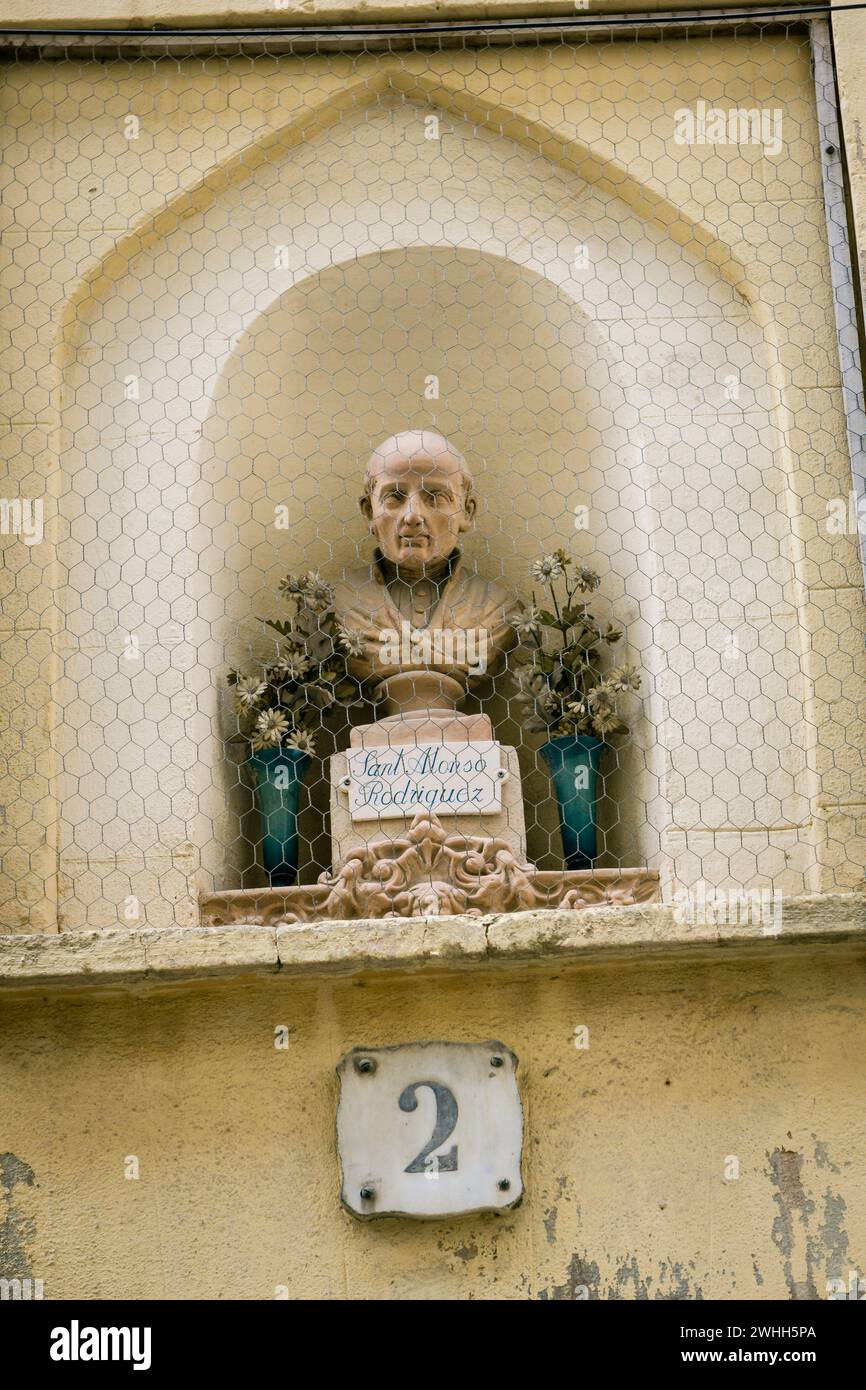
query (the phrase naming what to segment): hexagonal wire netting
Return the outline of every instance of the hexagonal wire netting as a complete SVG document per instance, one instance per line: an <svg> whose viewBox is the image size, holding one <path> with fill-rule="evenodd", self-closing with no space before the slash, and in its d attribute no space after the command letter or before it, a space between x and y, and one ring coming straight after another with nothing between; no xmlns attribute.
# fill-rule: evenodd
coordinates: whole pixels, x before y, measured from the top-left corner
<svg viewBox="0 0 866 1390"><path fill-rule="evenodd" d="M482 880L492 863L537 866L550 903L562 872L652 870L665 896L784 895L861 887L864 861L863 585L845 420L808 29L787 25L596 40L575 33L289 53L272 41L188 51L24 48L9 54L1 93L6 498L2 504L6 643L2 684L6 930L194 923L201 893L317 882L376 840L403 841L418 814L474 850L461 871ZM430 889L401 911L458 910L429 860Z"/></svg>

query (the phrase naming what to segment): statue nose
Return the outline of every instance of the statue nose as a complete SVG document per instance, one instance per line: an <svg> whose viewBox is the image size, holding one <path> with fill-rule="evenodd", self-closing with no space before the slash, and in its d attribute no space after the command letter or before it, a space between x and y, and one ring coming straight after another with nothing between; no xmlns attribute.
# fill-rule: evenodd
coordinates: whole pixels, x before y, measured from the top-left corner
<svg viewBox="0 0 866 1390"><path fill-rule="evenodd" d="M411 495L407 498L404 510L404 522L408 524L415 523L420 523L423 519L423 509L417 496Z"/></svg>

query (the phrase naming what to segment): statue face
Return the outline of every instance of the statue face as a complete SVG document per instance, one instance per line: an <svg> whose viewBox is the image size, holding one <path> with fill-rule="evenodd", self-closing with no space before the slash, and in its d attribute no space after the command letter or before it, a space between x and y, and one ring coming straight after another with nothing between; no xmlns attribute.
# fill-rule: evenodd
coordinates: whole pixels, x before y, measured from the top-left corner
<svg viewBox="0 0 866 1390"><path fill-rule="evenodd" d="M475 503L466 497L465 476L460 465L451 455L441 452L434 455L423 450L410 451L406 448L384 456L373 474L369 496L362 499L362 508L384 557L405 571L418 573L447 559L457 544L459 536L470 527Z"/></svg>

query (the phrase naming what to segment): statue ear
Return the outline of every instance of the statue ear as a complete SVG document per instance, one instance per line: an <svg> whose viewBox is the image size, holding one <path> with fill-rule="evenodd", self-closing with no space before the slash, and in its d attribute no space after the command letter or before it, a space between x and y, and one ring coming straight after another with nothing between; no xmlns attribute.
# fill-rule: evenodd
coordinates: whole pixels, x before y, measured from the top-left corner
<svg viewBox="0 0 866 1390"><path fill-rule="evenodd" d="M475 497L470 493L464 500L463 508L466 519L460 526L460 532L467 531L473 523L477 508L477 502Z"/></svg>
<svg viewBox="0 0 866 1390"><path fill-rule="evenodd" d="M365 493L358 500L360 510L368 523L372 523L372 507L369 495Z"/></svg>

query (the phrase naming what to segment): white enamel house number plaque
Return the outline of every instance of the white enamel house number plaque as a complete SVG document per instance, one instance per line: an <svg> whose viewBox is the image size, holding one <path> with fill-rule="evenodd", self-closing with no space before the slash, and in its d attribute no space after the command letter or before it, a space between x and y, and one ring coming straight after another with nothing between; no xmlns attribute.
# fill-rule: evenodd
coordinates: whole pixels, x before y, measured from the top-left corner
<svg viewBox="0 0 866 1390"><path fill-rule="evenodd" d="M411 819L419 812L426 811L438 816L491 814L501 812L501 784L508 774L502 766L501 745L495 741L486 740L469 743L446 742L382 746L352 750L347 755L347 774L341 785L349 796L350 815L354 822L403 817Z"/></svg>
<svg viewBox="0 0 866 1390"><path fill-rule="evenodd" d="M429 1218L508 1209L519 1203L523 1190L520 1170L523 1120L516 1079L517 1057L499 1041L476 1043L428 1042L381 1048L356 1048L341 1059L337 1069L341 1087L337 1119L337 1141L342 1173L342 1202L357 1217L403 1216Z"/></svg>

